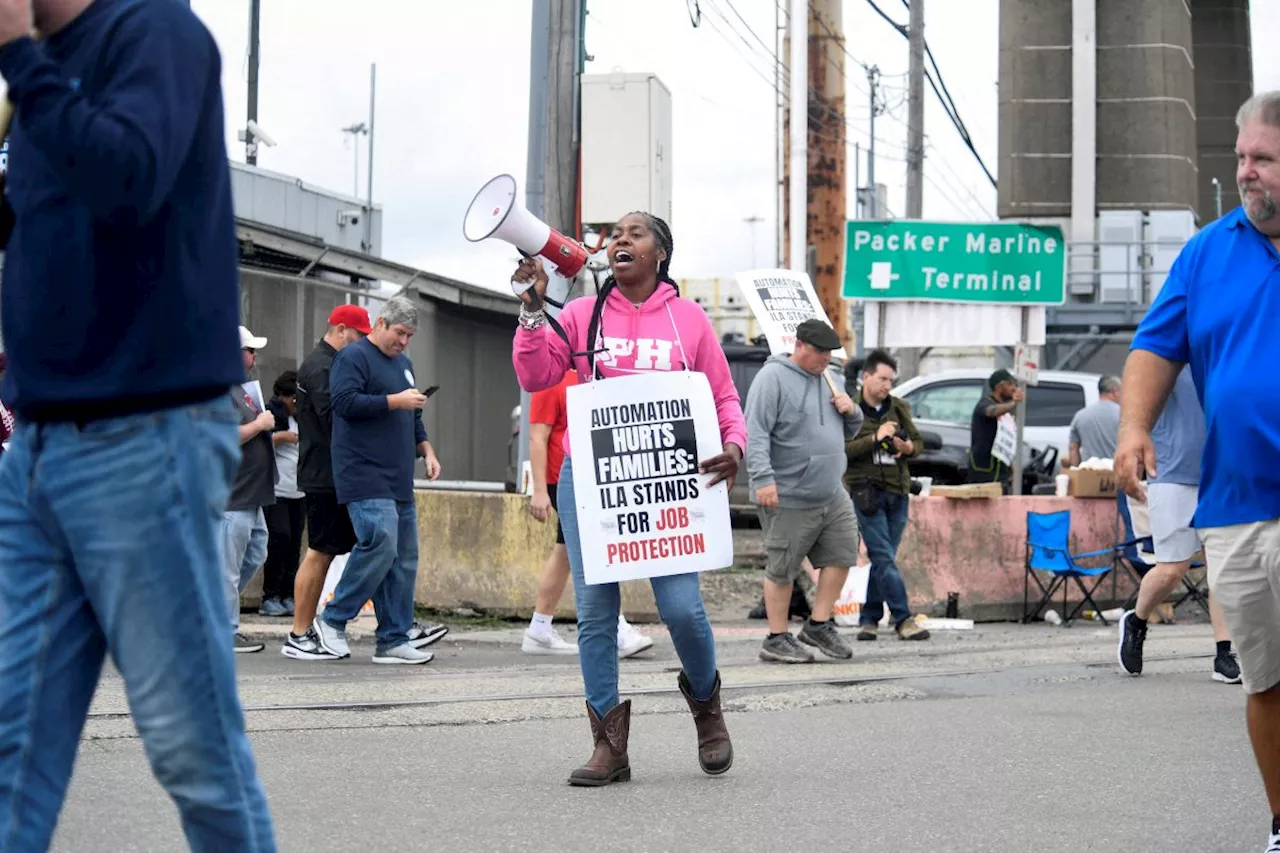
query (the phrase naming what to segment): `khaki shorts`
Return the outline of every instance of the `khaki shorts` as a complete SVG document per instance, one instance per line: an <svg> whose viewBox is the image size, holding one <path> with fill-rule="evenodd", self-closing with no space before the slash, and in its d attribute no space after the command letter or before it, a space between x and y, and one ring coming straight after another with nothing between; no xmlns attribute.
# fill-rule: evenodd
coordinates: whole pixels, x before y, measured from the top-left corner
<svg viewBox="0 0 1280 853"><path fill-rule="evenodd" d="M759 508L758 513L764 535L764 542L767 554L766 578L781 585L792 584L800 573L803 561L807 556L815 568L836 567L847 568L857 564L859 544L859 532L850 497L843 494L825 506L805 509L791 508Z"/></svg>
<svg viewBox="0 0 1280 853"><path fill-rule="evenodd" d="M1251 524L1199 529L1199 534L1204 543L1210 591L1221 607L1231 639L1237 650L1245 692L1253 694L1265 692L1280 683L1280 518Z"/></svg>

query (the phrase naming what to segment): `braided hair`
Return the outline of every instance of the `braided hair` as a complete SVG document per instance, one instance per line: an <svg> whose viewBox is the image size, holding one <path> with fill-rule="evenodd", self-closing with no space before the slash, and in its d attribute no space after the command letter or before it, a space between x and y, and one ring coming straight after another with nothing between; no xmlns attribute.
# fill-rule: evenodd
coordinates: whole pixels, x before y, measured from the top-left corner
<svg viewBox="0 0 1280 853"><path fill-rule="evenodd" d="M656 243L665 253L666 257L659 263L656 276L658 284L667 283L679 293L679 288L670 276L670 266L674 249L674 243L670 226L661 218L645 211L634 211L626 216L638 216L645 220L646 226L654 236ZM617 281L611 273L598 292L597 298L587 330L587 356L589 367L593 374L595 369L595 341L599 331L604 305L611 291L617 287Z"/></svg>

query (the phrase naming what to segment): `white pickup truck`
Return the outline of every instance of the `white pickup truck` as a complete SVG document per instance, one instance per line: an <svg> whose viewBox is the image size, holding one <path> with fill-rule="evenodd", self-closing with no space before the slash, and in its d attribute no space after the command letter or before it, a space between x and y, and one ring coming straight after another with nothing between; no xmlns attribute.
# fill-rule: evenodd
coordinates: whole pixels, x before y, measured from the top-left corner
<svg viewBox="0 0 1280 853"><path fill-rule="evenodd" d="M1060 461L1065 461L1068 451L1070 423L1076 412L1098 400L1098 382L1101 375L1069 371L1039 371L1038 384L1027 388L1027 419L1024 431L1025 442L1033 448L1057 447ZM993 371L988 369L957 369L914 377L898 386L893 393L910 404L915 419L927 428L930 423L962 426L967 433L976 403L987 391L987 380Z"/></svg>

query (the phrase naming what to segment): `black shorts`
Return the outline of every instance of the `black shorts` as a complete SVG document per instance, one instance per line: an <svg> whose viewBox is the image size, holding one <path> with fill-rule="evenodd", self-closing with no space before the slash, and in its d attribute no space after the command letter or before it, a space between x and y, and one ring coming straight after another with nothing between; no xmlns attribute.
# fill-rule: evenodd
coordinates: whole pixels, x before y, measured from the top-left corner
<svg viewBox="0 0 1280 853"><path fill-rule="evenodd" d="M557 532L556 539L556 543L561 545L565 544L563 529L560 523L560 519L558 507L558 484L549 484L548 491L551 504L555 512Z"/></svg>
<svg viewBox="0 0 1280 853"><path fill-rule="evenodd" d="M335 493L307 493L304 498L306 511L308 546L312 550L332 556L347 554L354 548L357 540L346 506L338 504Z"/></svg>

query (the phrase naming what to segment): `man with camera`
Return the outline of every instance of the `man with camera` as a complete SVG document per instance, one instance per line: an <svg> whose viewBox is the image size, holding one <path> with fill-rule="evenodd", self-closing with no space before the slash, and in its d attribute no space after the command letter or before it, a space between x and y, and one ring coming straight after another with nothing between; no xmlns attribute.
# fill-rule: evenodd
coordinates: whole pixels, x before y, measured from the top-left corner
<svg viewBox="0 0 1280 853"><path fill-rule="evenodd" d="M875 641L886 603L900 640L927 640L930 634L911 618L906 588L896 563L896 554L908 519L911 480L907 460L918 453L924 445L911 417L909 404L891 395L898 363L884 350L876 349L867 354L862 363L862 387L857 401L864 419L856 436L846 442L847 467L845 479L871 563L865 606L861 609L858 640Z"/></svg>

